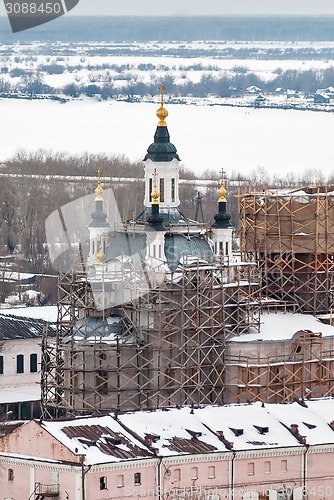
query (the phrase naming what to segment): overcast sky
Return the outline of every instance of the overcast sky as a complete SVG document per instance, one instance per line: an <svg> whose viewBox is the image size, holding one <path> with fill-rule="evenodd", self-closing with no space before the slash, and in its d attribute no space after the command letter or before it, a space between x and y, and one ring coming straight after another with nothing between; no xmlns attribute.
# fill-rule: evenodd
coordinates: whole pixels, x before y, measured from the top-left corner
<svg viewBox="0 0 334 500"><path fill-rule="evenodd" d="M81 0L72 12L76 15L213 15L236 14L288 14L311 15L334 14L334 0L206 0L202 1L196 0L170 0L166 1L152 0Z"/></svg>

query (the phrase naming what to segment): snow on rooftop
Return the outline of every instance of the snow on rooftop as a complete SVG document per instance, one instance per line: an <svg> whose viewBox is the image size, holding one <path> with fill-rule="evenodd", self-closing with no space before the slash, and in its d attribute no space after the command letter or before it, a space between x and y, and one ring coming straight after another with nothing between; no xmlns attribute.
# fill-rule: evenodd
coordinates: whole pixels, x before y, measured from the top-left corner
<svg viewBox="0 0 334 500"><path fill-rule="evenodd" d="M41 398L41 389L39 384L35 384L34 386L29 386L13 388L0 388L0 403L12 403L30 401L39 401Z"/></svg>
<svg viewBox="0 0 334 500"><path fill-rule="evenodd" d="M88 417L57 421L43 421L41 424L44 429L65 446L75 455L84 455L86 465L152 458L159 456L193 455L198 454L290 447L299 448L305 444L309 445L334 444L334 429L329 425L333 422L334 408L334 398L295 402L288 404L264 404L260 402L240 405L209 406L198 408L185 407L151 411L140 411L121 414L116 417L112 414L99 417ZM298 425L297 434L294 434L291 425ZM144 444L148 437L152 442Z"/></svg>
<svg viewBox="0 0 334 500"><path fill-rule="evenodd" d="M261 320L260 333L257 333L254 328L250 328L250 333L229 338L227 342L243 342L266 341L282 341L291 339L296 332L302 330L307 330L316 333L322 333L323 337L332 336L334 335L334 327L331 325L324 324L314 316L305 314L296 314L289 312L284 313L280 312L275 313L271 312L264 312L261 316Z"/></svg>
<svg viewBox="0 0 334 500"><path fill-rule="evenodd" d="M159 449L159 454L166 456L177 454L171 445L171 438L191 439L190 431L195 434L199 433L195 439L215 447L217 452L227 450L225 445L215 434L222 431L225 441L232 443L232 450L243 450L261 448L297 446L301 444L288 429L293 424L298 424L300 435L305 436L307 444L334 443L334 433L328 424L333 421L334 409L334 399L321 400L305 401L305 407L296 402L289 404L264 404L260 402L242 405L208 406L198 409L184 408L165 411L127 413L119 416L119 420L129 428L134 430L143 439L148 433L157 436L153 446ZM186 453L187 445L183 452Z"/></svg>
<svg viewBox="0 0 334 500"><path fill-rule="evenodd" d="M101 417L95 417L79 418L68 421L45 421L41 424L49 433L63 444L76 455L85 455L85 463L88 465L102 463L115 462L128 459L141 458L151 455L143 444L128 432L114 419L112 415L109 415ZM122 442L113 446L108 440L116 438L115 436L120 438ZM97 428L99 425L98 436L96 436Z"/></svg>
<svg viewBox="0 0 334 500"><path fill-rule="evenodd" d="M18 317L23 317L27 318L40 319L50 322L57 322L57 306L38 306L36 307L14 307L12 308L0 309L0 315L10 315Z"/></svg>

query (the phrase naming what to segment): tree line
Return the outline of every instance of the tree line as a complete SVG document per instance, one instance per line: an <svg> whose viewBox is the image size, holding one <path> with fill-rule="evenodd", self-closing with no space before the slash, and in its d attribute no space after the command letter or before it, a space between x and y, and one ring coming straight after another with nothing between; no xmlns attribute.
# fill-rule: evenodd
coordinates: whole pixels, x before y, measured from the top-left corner
<svg viewBox="0 0 334 500"><path fill-rule="evenodd" d="M322 70L317 69L299 70L283 70L279 67L274 71L275 77L270 80L263 79L257 74L242 66L235 66L232 71L216 71L204 72L198 83L187 79L185 70L180 83L180 76L167 71L164 76L164 83L170 95L180 98L189 96L198 97L214 96L219 97L229 97L238 94L244 94L249 86L259 87L264 92L273 93L278 89L292 89L302 93L311 95L319 89L323 89L334 86L334 65ZM21 78L18 83L12 83L4 78L0 78L0 93L9 95L22 94L32 98L39 95L62 95L76 98L82 95L90 97L98 96L102 101L111 98L127 97L130 99L151 96L155 96L161 82L156 76L152 76L151 83L140 81L140 77L129 72L120 76L121 80L126 80L125 85L119 86L115 77L108 76L92 78L92 83L73 82L65 85L61 88L55 88L44 83L43 74L39 72L32 74L23 69L19 69ZM15 76L17 71L13 70Z"/></svg>
<svg viewBox="0 0 334 500"><path fill-rule="evenodd" d="M134 163L124 156L100 155L86 154L73 156L62 153L50 153L43 151L32 153L19 152L5 163L0 180L0 255L19 255L24 271L43 273L53 272L48 256L44 228L46 218L54 211L73 200L94 192L97 182L90 177L97 178L97 169L101 167L103 176L143 178L143 164ZM238 227L238 207L235 195L238 190L250 186L256 189L261 189L265 186L269 188L292 188L305 185L330 183L334 185L334 173L326 179L320 170L308 170L299 175L291 173L284 176L271 176L261 167L247 175L234 171L230 172L227 180L228 194L228 209L231 214L233 226ZM103 187L113 189L121 217L123 221L131 220L135 214L139 214L143 208L144 182L130 182ZM200 192L205 222L212 223L217 212L217 191L219 184L217 172L204 171L201 177L215 180L217 184ZM189 183L180 185L181 210L190 218L195 219L198 190L194 184ZM199 178L195 174L181 166L180 177L190 179ZM68 175L80 177L80 182L73 182L68 179ZM15 174L35 175L33 178L15 176ZM64 176L63 180L55 180L54 175Z"/></svg>

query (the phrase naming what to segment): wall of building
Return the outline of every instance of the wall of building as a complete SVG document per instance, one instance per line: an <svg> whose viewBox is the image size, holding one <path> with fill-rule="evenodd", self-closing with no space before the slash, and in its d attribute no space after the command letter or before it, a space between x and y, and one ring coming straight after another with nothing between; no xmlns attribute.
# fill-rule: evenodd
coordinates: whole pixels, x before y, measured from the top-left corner
<svg viewBox="0 0 334 500"><path fill-rule="evenodd" d="M0 466L1 498L10 498L14 500L21 500L28 497L36 483L52 486L59 485L60 500L104 500L130 498L144 498L157 499L161 497L167 498L202 499L220 500L227 499L240 500L248 498L261 499L281 498L276 493L284 491L294 493L293 500L302 500L302 492L308 492L308 498L327 500L334 497L334 477L331 464L334 458L334 444L314 446L299 446L287 448L274 448L193 455L181 455L170 457L135 460L82 467L78 465L61 464L41 458L13 457L0 452ZM25 428L30 438L36 438L36 427ZM35 455L46 454L49 450L40 448L33 451ZM86 496L81 496L83 488ZM85 480L83 485L83 471ZM251 491L253 496L249 497Z"/></svg>
<svg viewBox="0 0 334 500"><path fill-rule="evenodd" d="M227 341L226 348L226 371L225 375L226 387L224 398L224 402L245 402L259 400L265 402L285 402L292 401L296 398L306 398L312 395L313 398L326 397L332 395L334 362L334 337L316 337L312 340L309 333L297 332L291 339L282 341L269 341L239 342Z"/></svg>
<svg viewBox="0 0 334 500"><path fill-rule="evenodd" d="M81 466L75 466L35 459L28 460L17 457L11 457L4 454L0 453L0 478L1 490L0 499L22 500L30 498L35 499L36 498L33 494L38 483L41 485L41 491L46 491L59 492L59 499L64 500L83 500L82 491L82 470Z"/></svg>
<svg viewBox="0 0 334 500"><path fill-rule="evenodd" d="M0 364L3 363L3 370L0 370L0 388L31 386L36 383L40 383L41 355L41 338L35 338L31 339L23 339L0 341L0 356L2 356L2 360ZM34 361L31 365L31 354L37 354L37 367ZM20 367L21 360L18 366L18 355L23 356L23 364L22 371ZM21 372L23 373L18 373L18 367ZM30 371L35 369L36 366L37 371Z"/></svg>

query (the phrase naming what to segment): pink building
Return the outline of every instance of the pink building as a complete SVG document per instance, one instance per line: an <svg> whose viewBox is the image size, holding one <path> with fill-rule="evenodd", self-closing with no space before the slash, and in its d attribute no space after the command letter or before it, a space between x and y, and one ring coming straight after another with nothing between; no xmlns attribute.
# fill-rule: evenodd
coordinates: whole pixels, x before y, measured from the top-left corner
<svg viewBox="0 0 334 500"><path fill-rule="evenodd" d="M334 455L334 399L324 399L281 405L264 405L260 403L217 407L187 408L131 413L57 421L32 421L25 423L10 423L1 425L0 452L0 470L1 498L15 500L51 498L62 500L107 500L129 498L171 499L242 500L275 500L330 499L334 497L334 476L332 470Z"/></svg>

